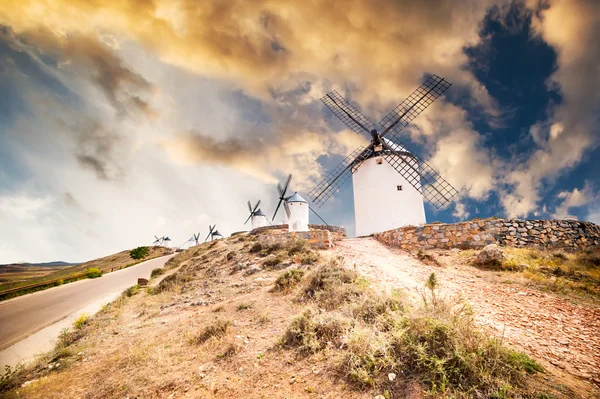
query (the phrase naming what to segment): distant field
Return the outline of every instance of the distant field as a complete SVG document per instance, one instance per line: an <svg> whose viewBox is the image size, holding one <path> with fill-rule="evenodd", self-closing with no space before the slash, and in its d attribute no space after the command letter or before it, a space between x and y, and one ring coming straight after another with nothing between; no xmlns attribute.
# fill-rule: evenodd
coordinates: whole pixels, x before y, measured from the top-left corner
<svg viewBox="0 0 600 399"><path fill-rule="evenodd" d="M128 250L73 266L57 266L49 267L10 265L0 267L0 295L4 291L22 287L26 287L35 284L49 283L59 280L66 282L78 279L90 268L97 268L106 273L117 270L154 258L171 253L170 249L163 247L149 247L150 252L146 258L137 261L131 258Z"/></svg>

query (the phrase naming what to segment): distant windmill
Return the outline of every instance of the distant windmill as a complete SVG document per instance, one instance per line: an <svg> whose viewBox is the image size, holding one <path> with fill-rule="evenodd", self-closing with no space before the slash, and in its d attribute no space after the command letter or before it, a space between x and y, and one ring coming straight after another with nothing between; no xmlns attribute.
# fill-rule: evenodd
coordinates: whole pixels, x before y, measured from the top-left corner
<svg viewBox="0 0 600 399"><path fill-rule="evenodd" d="M269 223L267 217L260 208L258 208L261 202L259 199L253 209L249 200L248 205L250 215L244 224L245 225L251 220L252 231L253 230L259 227L264 227Z"/></svg>
<svg viewBox="0 0 600 399"><path fill-rule="evenodd" d="M156 245L160 246L164 245L165 241L171 241L171 239L170 238L166 236L160 237L160 238L155 235L155 237L154 235L155 240L152 244L156 246Z"/></svg>
<svg viewBox="0 0 600 399"><path fill-rule="evenodd" d="M200 233L196 233L198 234L193 234L192 239L191 237L190 241L194 241L195 243L195 245L199 245L199 243Z"/></svg>
<svg viewBox="0 0 600 399"><path fill-rule="evenodd" d="M212 226L209 225L209 232L205 240L205 243L210 238L212 242L215 238L215 237L222 238L223 238L222 234L217 230L216 229L216 224Z"/></svg>
<svg viewBox="0 0 600 399"><path fill-rule="evenodd" d="M286 196L286 193L292 178L292 174L290 174L287 179L283 187L278 183L279 200L273 219L274 220L281 203L283 203L286 217L284 220L289 226L289 231L308 231L309 215L309 210L313 212L317 217L327 225L327 224L308 204L306 200L297 192L290 196Z"/></svg>
<svg viewBox="0 0 600 399"><path fill-rule="evenodd" d="M445 206L458 191L425 162L417 157L398 137L401 130L445 92L452 84L433 74L405 100L387 115L379 124L383 129L380 134L375 124L357 110L338 93L334 91L320 99L329 109L351 129L358 133L365 132L371 136L371 143L366 147L359 147L346 158L319 184L309 192L309 196L314 203L320 206L336 192L352 175L356 226L356 235L361 236L392 229L406 225L419 225L425 223L424 198L438 208Z"/></svg>
<svg viewBox="0 0 600 399"><path fill-rule="evenodd" d="M168 236L164 237L163 238L163 244L165 244L166 242L166 246L169 247L171 240Z"/></svg>

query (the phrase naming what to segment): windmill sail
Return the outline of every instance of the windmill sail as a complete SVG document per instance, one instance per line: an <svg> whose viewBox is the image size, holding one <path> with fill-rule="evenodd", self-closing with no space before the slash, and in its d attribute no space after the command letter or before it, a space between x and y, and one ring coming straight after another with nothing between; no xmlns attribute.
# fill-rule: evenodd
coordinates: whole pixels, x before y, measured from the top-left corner
<svg viewBox="0 0 600 399"><path fill-rule="evenodd" d="M321 99L332 111L339 118L350 128L357 132L365 131L373 136L373 140L367 148L360 147L347 157L321 182L309 192L309 197L318 206L322 206L350 177L354 171L353 167L373 155L376 145L382 145L386 149L380 152L386 161L395 169L416 189L421 192L424 198L438 208L447 203L458 191L453 187L425 162L409 151L407 146L401 142L403 152L391 147L397 144L382 138L389 134L391 139L398 141L397 137L403 128L407 125L446 91L452 84L436 75L432 75L393 110L383 118L380 124L385 129L378 135L374 124L357 110L335 91L327 95Z"/></svg>
<svg viewBox="0 0 600 399"><path fill-rule="evenodd" d="M365 131L369 133L371 130L376 128L375 124L357 110L336 91L332 91L332 92L321 98L321 100L344 124L357 133Z"/></svg>

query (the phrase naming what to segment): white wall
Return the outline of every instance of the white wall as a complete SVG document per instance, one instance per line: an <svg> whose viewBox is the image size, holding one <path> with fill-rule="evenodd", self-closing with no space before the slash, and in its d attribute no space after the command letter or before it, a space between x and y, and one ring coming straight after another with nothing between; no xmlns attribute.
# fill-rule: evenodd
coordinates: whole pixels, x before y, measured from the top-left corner
<svg viewBox="0 0 600 399"><path fill-rule="evenodd" d="M377 164L377 157L367 159L358 168L353 175L354 206L355 212L356 236L364 236L408 225L420 225L425 223L425 213L422 195L391 166L382 158L382 164ZM397 191L397 186L402 186L402 191Z"/></svg>
<svg viewBox="0 0 600 399"><path fill-rule="evenodd" d="M288 203L291 214L288 221L289 227L289 232L296 231L309 231L308 225L309 217L309 210L308 203L302 202L290 202Z"/></svg>
<svg viewBox="0 0 600 399"><path fill-rule="evenodd" d="M268 222L266 216L252 216L251 221L252 229L257 229L255 228L263 227L268 225Z"/></svg>

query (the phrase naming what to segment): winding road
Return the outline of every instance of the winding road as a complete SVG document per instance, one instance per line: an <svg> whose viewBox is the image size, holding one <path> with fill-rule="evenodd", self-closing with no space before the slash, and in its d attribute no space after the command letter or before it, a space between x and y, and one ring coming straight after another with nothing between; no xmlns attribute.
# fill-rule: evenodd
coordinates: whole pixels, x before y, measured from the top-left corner
<svg viewBox="0 0 600 399"><path fill-rule="evenodd" d="M52 324L83 308L88 304L124 290L129 287L136 284L138 278L149 278L152 269L163 267L174 255L169 255L147 261L131 267L107 274L99 278L82 280L57 287L0 302L0 351L47 326Z"/></svg>

